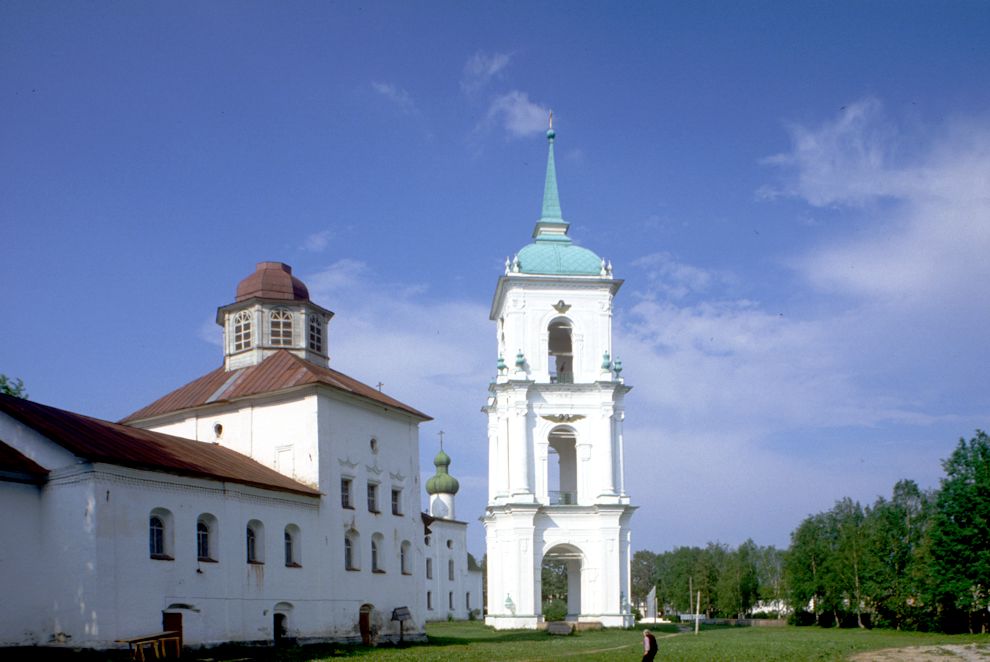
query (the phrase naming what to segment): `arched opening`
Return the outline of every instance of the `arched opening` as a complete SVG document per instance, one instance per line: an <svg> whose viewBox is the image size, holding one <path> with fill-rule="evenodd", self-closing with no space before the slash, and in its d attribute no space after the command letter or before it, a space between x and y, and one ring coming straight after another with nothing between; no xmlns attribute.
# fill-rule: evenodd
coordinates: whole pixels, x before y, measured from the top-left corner
<svg viewBox="0 0 990 662"><path fill-rule="evenodd" d="M561 544L553 547L545 553L541 566L541 612L545 620L577 620L581 612L581 576L583 561L583 555L579 549L571 545Z"/></svg>
<svg viewBox="0 0 990 662"><path fill-rule="evenodd" d="M561 427L553 429L548 437L548 461L548 495L550 505L577 505L577 472L576 449L576 434L571 428Z"/></svg>
<svg viewBox="0 0 990 662"><path fill-rule="evenodd" d="M551 383L573 383L573 370L572 327L570 321L565 319L557 319L550 323L548 330L548 367L550 374Z"/></svg>
<svg viewBox="0 0 990 662"><path fill-rule="evenodd" d="M367 645L372 645L371 621L372 613L374 609L373 605L369 604L365 604L360 607L359 616L359 628L362 644Z"/></svg>
<svg viewBox="0 0 990 662"><path fill-rule="evenodd" d="M292 642L289 637L289 616L293 609L293 604L286 602L278 602L273 609L273 637L274 645L278 647L291 644Z"/></svg>

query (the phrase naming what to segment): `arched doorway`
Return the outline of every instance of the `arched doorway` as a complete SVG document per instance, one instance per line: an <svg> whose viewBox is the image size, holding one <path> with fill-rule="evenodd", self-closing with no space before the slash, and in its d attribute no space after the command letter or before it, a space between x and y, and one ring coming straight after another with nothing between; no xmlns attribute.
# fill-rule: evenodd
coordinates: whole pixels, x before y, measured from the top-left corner
<svg viewBox="0 0 990 662"><path fill-rule="evenodd" d="M577 495L577 478L576 435L573 429L566 427L559 427L552 430L548 437L548 453L549 457L548 476L548 495L550 505L574 505L578 504Z"/></svg>
<svg viewBox="0 0 990 662"><path fill-rule="evenodd" d="M359 613L359 628L362 644L367 645L372 645L372 640L371 623L372 613L374 609L373 605L369 604L365 604L361 606Z"/></svg>
<svg viewBox="0 0 990 662"><path fill-rule="evenodd" d="M581 575L583 564L583 555L580 549L570 544L560 544L552 547L545 553L541 565L541 611L545 618L549 616L557 617L564 610L566 620L576 621L582 612L581 587Z"/></svg>
<svg viewBox="0 0 990 662"><path fill-rule="evenodd" d="M282 646L292 642L289 641L289 616L293 608L292 604L287 602L278 602L273 609L273 640L276 647Z"/></svg>

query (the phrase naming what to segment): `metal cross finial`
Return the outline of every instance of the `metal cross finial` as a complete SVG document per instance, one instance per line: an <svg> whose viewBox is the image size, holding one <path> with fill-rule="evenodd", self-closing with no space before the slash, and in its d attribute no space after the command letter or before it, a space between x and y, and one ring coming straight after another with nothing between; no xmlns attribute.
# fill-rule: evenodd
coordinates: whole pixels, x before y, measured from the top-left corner
<svg viewBox="0 0 990 662"><path fill-rule="evenodd" d="M384 384L383 382L378 382L377 385L376 385L380 393L382 390L382 386L383 388Z"/></svg>
<svg viewBox="0 0 990 662"><path fill-rule="evenodd" d="M549 112L549 127L547 128L552 129L553 127L553 115L552 108Z"/></svg>
<svg viewBox="0 0 990 662"><path fill-rule="evenodd" d="M440 440L440 445L441 451L443 448L443 443L444 431L442 430L438 433Z"/></svg>

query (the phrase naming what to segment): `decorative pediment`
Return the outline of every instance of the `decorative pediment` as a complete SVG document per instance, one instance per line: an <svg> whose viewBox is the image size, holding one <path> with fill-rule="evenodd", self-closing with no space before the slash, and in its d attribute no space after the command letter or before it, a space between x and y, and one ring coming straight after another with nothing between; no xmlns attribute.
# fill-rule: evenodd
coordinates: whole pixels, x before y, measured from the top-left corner
<svg viewBox="0 0 990 662"><path fill-rule="evenodd" d="M391 479L396 482L402 482L405 480L405 476L400 472L394 473L388 473Z"/></svg>
<svg viewBox="0 0 990 662"><path fill-rule="evenodd" d="M377 476L382 473L382 469L376 465L367 465L366 467L369 473L371 473Z"/></svg>
<svg viewBox="0 0 990 662"><path fill-rule="evenodd" d="M338 458L338 461L341 467L344 467L353 471L358 467L357 463L350 460L350 458Z"/></svg>
<svg viewBox="0 0 990 662"><path fill-rule="evenodd" d="M557 303L552 306L556 311L562 314L566 313L571 307L571 305L567 304L561 298Z"/></svg>
<svg viewBox="0 0 990 662"><path fill-rule="evenodd" d="M554 423L569 423L578 421L584 419L586 415L576 414L553 414L551 415L543 415L540 417Z"/></svg>

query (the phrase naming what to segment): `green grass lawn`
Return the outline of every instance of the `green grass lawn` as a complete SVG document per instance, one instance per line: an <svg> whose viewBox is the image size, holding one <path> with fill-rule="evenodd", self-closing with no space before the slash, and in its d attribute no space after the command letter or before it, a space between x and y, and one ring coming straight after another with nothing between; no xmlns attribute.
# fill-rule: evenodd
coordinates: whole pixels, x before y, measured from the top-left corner
<svg viewBox="0 0 990 662"><path fill-rule="evenodd" d="M981 643L985 655L990 656L990 635L941 635L931 634L788 627L770 628L704 628L697 637L692 633L677 633L674 625L650 628L658 635L660 650L657 660L675 660L679 662L747 661L760 662L768 661L843 660L858 652L897 647ZM359 647L334 650L330 657L314 656L317 651L296 650L282 660L323 660L341 657L372 657L376 660L486 662L494 660L530 661L573 660L583 662L599 661L638 660L641 655L641 630L612 630L584 632L565 637L532 631L494 631L477 622L445 622L429 624L427 628L430 643L400 649Z"/></svg>

